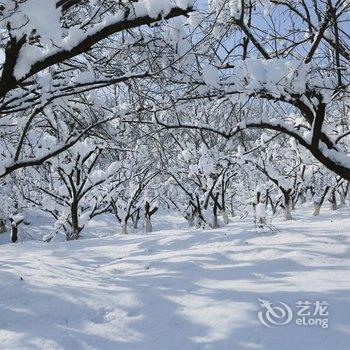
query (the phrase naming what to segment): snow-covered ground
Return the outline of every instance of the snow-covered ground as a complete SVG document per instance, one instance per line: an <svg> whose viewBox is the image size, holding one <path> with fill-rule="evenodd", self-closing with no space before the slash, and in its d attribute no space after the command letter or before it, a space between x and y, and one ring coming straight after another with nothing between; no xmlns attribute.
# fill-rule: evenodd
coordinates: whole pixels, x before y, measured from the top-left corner
<svg viewBox="0 0 350 350"><path fill-rule="evenodd" d="M348 350L350 342L350 256L349 252L350 232L350 209L345 208L332 212L325 208L319 217L312 217L308 207L294 213L296 220L290 222L274 221L275 231L260 233L248 222L236 219L227 227L215 230L189 231L181 218L170 214L158 216L155 225L156 231L151 234L111 235L113 223L106 225L105 220L100 218L89 229L99 237L72 242L43 243L35 241L0 246L0 349L64 349L197 350L238 350L243 349L290 350ZM329 327L295 325L298 300L314 302L328 301L328 314ZM294 314L290 323L269 328L259 323L258 312L265 312L257 299L267 300L278 306L283 302L290 306Z"/></svg>

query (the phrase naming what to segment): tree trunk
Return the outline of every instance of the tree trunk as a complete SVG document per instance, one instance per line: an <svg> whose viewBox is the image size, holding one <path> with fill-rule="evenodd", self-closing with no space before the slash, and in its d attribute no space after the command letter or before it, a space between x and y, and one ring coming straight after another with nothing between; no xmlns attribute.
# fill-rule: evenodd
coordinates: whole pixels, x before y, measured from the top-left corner
<svg viewBox="0 0 350 350"><path fill-rule="evenodd" d="M316 216L320 214L320 210L322 206L322 204L318 202L314 202L314 210L313 215Z"/></svg>
<svg viewBox="0 0 350 350"><path fill-rule="evenodd" d="M233 198L234 198L233 195L230 202L230 206L231 208L230 213L231 217L234 217L235 216L235 212Z"/></svg>
<svg viewBox="0 0 350 350"><path fill-rule="evenodd" d="M323 194L318 201L314 201L314 211L313 215L315 216L319 215L320 211L321 208L328 192L330 188L330 186L327 186L324 191Z"/></svg>
<svg viewBox="0 0 350 350"><path fill-rule="evenodd" d="M12 243L15 243L18 239L18 227L16 223L14 222L12 222L11 225L11 239Z"/></svg>
<svg viewBox="0 0 350 350"><path fill-rule="evenodd" d="M223 217L223 220L225 225L229 224L229 218L226 209L225 193L224 189L224 185L222 185L221 198L221 213Z"/></svg>
<svg viewBox="0 0 350 350"><path fill-rule="evenodd" d="M284 196L284 217L286 221L291 220L292 220L291 205L291 197L289 193L284 192L283 194Z"/></svg>
<svg viewBox="0 0 350 350"><path fill-rule="evenodd" d="M158 209L158 207L154 207L152 210L151 207L150 203L146 201L145 206L145 232L148 233L153 231L153 228L151 223L151 219L152 215L154 215Z"/></svg>
<svg viewBox="0 0 350 350"><path fill-rule="evenodd" d="M304 190L303 189L300 193L300 200L301 202L299 203L304 204L306 203L306 198Z"/></svg>
<svg viewBox="0 0 350 350"><path fill-rule="evenodd" d="M5 220L1 219L0 220L0 233L2 233L6 232Z"/></svg>
<svg viewBox="0 0 350 350"><path fill-rule="evenodd" d="M346 202L344 194L341 192L339 193L340 199L340 206L346 206Z"/></svg>
<svg viewBox="0 0 350 350"><path fill-rule="evenodd" d="M153 228L152 229L151 218L147 215L145 218L145 233L149 233L152 232Z"/></svg>
<svg viewBox="0 0 350 350"><path fill-rule="evenodd" d="M259 217L259 224L261 225L265 225L266 223L266 217Z"/></svg>
<svg viewBox="0 0 350 350"><path fill-rule="evenodd" d="M224 208L222 212L223 220L225 225L229 224L230 220L229 221L229 217L226 210Z"/></svg>
<svg viewBox="0 0 350 350"><path fill-rule="evenodd" d="M219 227L218 222L218 218L217 213L214 213L213 216L212 228L215 229Z"/></svg>
<svg viewBox="0 0 350 350"><path fill-rule="evenodd" d="M190 216L187 218L186 219L188 223L190 229L191 228L194 226L194 220L193 216L194 215Z"/></svg>
<svg viewBox="0 0 350 350"><path fill-rule="evenodd" d="M218 220L218 201L219 193L217 193L213 198L214 203L213 206L213 217L212 228L215 229L219 227Z"/></svg>
<svg viewBox="0 0 350 350"><path fill-rule="evenodd" d="M77 240L79 237L80 228L79 230L78 208L78 204L75 202L73 202L71 206L71 218L72 228L71 226L72 231L70 235L69 240Z"/></svg>
<svg viewBox="0 0 350 350"><path fill-rule="evenodd" d="M331 203L331 209L333 210L337 210L338 208L336 198L336 192L335 188L334 188L331 193L330 201Z"/></svg>
<svg viewBox="0 0 350 350"><path fill-rule="evenodd" d="M10 218L11 226L11 240L13 243L17 242L18 238L18 225L23 222L23 219L17 221L12 218Z"/></svg>
<svg viewBox="0 0 350 350"><path fill-rule="evenodd" d="M127 229L127 222L125 220L122 222L121 229L121 233L124 234L128 234Z"/></svg>
<svg viewBox="0 0 350 350"><path fill-rule="evenodd" d="M140 209L137 209L135 213L132 217L133 225L133 229L136 230L137 230L139 221L140 219Z"/></svg>
<svg viewBox="0 0 350 350"><path fill-rule="evenodd" d="M277 211L277 204L274 204L272 199L270 195L269 194L268 200L270 204L273 216L274 215L275 215Z"/></svg>
<svg viewBox="0 0 350 350"><path fill-rule="evenodd" d="M202 228L206 226L207 224L205 220L203 218L201 214L197 211L196 212L194 218L194 222L196 227L198 228Z"/></svg>
<svg viewBox="0 0 350 350"><path fill-rule="evenodd" d="M292 195L291 198L291 207L292 211L294 211L296 207L296 205L299 199L299 195L294 193L293 197Z"/></svg>

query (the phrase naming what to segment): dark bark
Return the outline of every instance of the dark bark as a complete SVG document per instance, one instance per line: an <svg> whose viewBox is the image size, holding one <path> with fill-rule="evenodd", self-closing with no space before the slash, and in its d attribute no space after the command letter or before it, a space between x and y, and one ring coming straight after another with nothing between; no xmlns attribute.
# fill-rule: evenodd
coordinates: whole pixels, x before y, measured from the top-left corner
<svg viewBox="0 0 350 350"><path fill-rule="evenodd" d="M336 188L333 188L331 192L331 195L329 200L331 204L331 209L333 210L337 210L338 208L336 197Z"/></svg>
<svg viewBox="0 0 350 350"><path fill-rule="evenodd" d="M13 243L17 242L18 238L18 225L22 223L23 221L23 219L17 221L12 218L10 218L11 228L11 240Z"/></svg>
<svg viewBox="0 0 350 350"><path fill-rule="evenodd" d="M152 232L153 229L151 221L151 216L155 214L158 209L158 207L154 207L152 210L150 204L148 201L146 201L145 206L145 229L146 233L151 232Z"/></svg>
<svg viewBox="0 0 350 350"><path fill-rule="evenodd" d="M321 208L323 204L327 194L330 188L330 186L327 186L324 190L323 194L322 195L319 199L320 200L314 201L314 211L313 215L315 216L319 215L320 211Z"/></svg>
<svg viewBox="0 0 350 350"><path fill-rule="evenodd" d="M78 205L77 201L73 201L71 205L71 231L69 234L68 240L75 240L79 238L79 234L81 230L79 227L78 209Z"/></svg>
<svg viewBox="0 0 350 350"><path fill-rule="evenodd" d="M213 202L214 200L213 207L213 219L212 228L214 228L214 229L219 227L218 220L218 214L219 202L218 204L219 193L216 193L213 197Z"/></svg>
<svg viewBox="0 0 350 350"><path fill-rule="evenodd" d="M290 193L292 191L283 191L284 205L284 216L285 220L292 220L291 208L292 206L292 199Z"/></svg>
<svg viewBox="0 0 350 350"><path fill-rule="evenodd" d="M0 220L0 233L6 232L5 220L1 219Z"/></svg>

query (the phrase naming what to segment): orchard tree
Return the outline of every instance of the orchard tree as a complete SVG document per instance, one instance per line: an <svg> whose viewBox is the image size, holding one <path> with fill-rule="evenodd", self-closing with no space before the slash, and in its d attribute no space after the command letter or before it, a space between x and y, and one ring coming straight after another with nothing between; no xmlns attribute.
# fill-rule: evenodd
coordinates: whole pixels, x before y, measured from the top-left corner
<svg viewBox="0 0 350 350"><path fill-rule="evenodd" d="M110 206L110 200L116 190L123 182L119 173L119 162L114 162L110 163L105 167L102 162L104 147L88 140L76 144L68 151L59 155L43 166L36 169L31 169L27 171L30 182L22 192L25 199L29 202L34 204L42 210L51 214L56 221L55 225L57 229L64 229L67 240L74 240L79 238L81 232L90 219L107 211ZM32 195L36 192L36 198ZM48 239L53 239L51 235Z"/></svg>

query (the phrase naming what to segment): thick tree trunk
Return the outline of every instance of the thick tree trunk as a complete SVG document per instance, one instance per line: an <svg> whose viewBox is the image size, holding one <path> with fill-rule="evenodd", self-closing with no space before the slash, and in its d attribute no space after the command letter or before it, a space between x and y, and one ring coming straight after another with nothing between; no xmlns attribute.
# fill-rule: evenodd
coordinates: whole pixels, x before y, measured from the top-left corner
<svg viewBox="0 0 350 350"><path fill-rule="evenodd" d="M234 217L235 215L235 211L234 206L233 195L230 202L230 213L231 217Z"/></svg>
<svg viewBox="0 0 350 350"><path fill-rule="evenodd" d="M139 221L140 219L140 209L137 209L133 216L132 217L133 225L133 229L136 230L137 230Z"/></svg>
<svg viewBox="0 0 350 350"><path fill-rule="evenodd" d="M11 239L12 243L13 243L17 242L18 238L18 228L17 224L13 222L11 225Z"/></svg>
<svg viewBox="0 0 350 350"><path fill-rule="evenodd" d="M221 212L223 219L225 225L229 224L230 220L226 210L226 203L225 198L224 181L222 185L221 198Z"/></svg>
<svg viewBox="0 0 350 350"><path fill-rule="evenodd" d="M71 206L71 227L72 231L70 235L69 240L77 240L79 237L80 230L79 226L78 211L78 204L75 202L73 202Z"/></svg>
<svg viewBox="0 0 350 350"><path fill-rule="evenodd" d="M127 227L127 222L125 221L123 221L121 225L121 233L124 234L128 234Z"/></svg>
<svg viewBox="0 0 350 350"><path fill-rule="evenodd" d="M292 220L291 205L291 197L289 193L284 192L283 194L284 196L284 217L286 221L291 220Z"/></svg>
<svg viewBox="0 0 350 350"><path fill-rule="evenodd" d="M336 210L338 209L336 197L336 192L335 188L334 188L331 193L330 201L331 203L331 208L332 210Z"/></svg>
<svg viewBox="0 0 350 350"><path fill-rule="evenodd" d="M270 205L273 215L275 215L277 211L277 207L278 205L273 203L273 201L270 195L268 199L268 200L270 204Z"/></svg>
<svg viewBox="0 0 350 350"><path fill-rule="evenodd" d="M23 219L17 221L12 218L10 218L11 226L11 239L12 243L13 243L17 242L18 238L18 225L23 222Z"/></svg>
<svg viewBox="0 0 350 350"><path fill-rule="evenodd" d="M320 214L320 209L321 211L322 204L317 202L314 202L314 210L313 215L316 216Z"/></svg>
<svg viewBox="0 0 350 350"><path fill-rule="evenodd" d="M151 222L151 218L148 216L146 216L145 219L145 233L149 233L153 231L153 230Z"/></svg>
<svg viewBox="0 0 350 350"><path fill-rule="evenodd" d="M0 220L0 233L2 233L6 232L5 220L1 219Z"/></svg>
<svg viewBox="0 0 350 350"><path fill-rule="evenodd" d="M327 186L324 191L323 194L318 201L314 201L314 211L313 215L315 216L319 215L321 208L328 192L330 188L330 186Z"/></svg>
<svg viewBox="0 0 350 350"><path fill-rule="evenodd" d="M218 201L219 193L217 193L213 198L214 203L213 206L213 217L212 228L215 229L219 227L218 220L218 206L219 208Z"/></svg>
<svg viewBox="0 0 350 350"><path fill-rule="evenodd" d="M148 233L153 231L153 228L151 223L151 219L152 215L154 215L158 209L158 207L154 207L152 210L149 202L146 202L145 205L145 223L144 221L145 228L145 232Z"/></svg>
<svg viewBox="0 0 350 350"><path fill-rule="evenodd" d="M216 212L214 215L213 213L213 217L212 228L215 229L219 227L218 221L218 217Z"/></svg>
<svg viewBox="0 0 350 350"><path fill-rule="evenodd" d="M225 225L229 224L230 220L229 221L229 217L226 210L224 209L222 212L223 220Z"/></svg>

